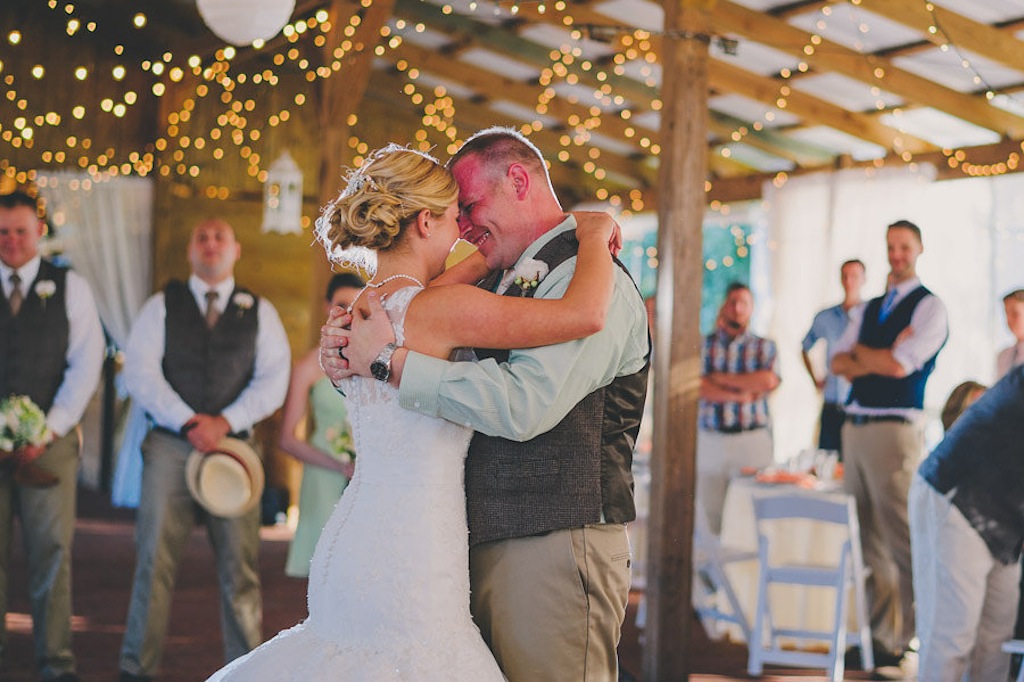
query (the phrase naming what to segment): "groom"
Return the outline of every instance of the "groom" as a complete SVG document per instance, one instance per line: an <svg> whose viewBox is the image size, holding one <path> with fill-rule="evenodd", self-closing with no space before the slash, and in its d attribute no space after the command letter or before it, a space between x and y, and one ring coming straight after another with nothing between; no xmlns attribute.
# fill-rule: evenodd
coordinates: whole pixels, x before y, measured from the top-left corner
<svg viewBox="0 0 1024 682"><path fill-rule="evenodd" d="M617 647L630 585L630 551L624 524L635 519L631 462L645 397L649 350L646 312L641 296L624 268L616 268L613 298L604 329L585 339L551 346L513 351L478 351L479 363L454 363L428 357L406 348L380 352L395 336L383 312L355 322L345 352L352 369L346 372L336 350L342 343L328 324L321 351L321 363L334 381L350 373L383 378L400 387L400 402L405 408L470 426L477 431L470 446L465 475L468 513L473 617L510 682L617 681ZM575 222L562 209L552 189L543 158L535 146L512 129L490 128L472 136L448 164L460 188L460 233L478 247L494 275L480 284L496 289L503 271L532 260L547 263L550 272L533 287L514 285L502 294L560 298L571 280L576 255Z"/></svg>

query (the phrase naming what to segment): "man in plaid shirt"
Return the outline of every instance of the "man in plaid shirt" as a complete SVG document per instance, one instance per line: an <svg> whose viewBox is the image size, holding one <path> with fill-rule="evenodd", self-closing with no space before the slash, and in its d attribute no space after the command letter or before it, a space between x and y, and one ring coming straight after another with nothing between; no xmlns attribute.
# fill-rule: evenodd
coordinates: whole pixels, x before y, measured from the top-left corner
<svg viewBox="0 0 1024 682"><path fill-rule="evenodd" d="M729 286L718 317L717 328L704 339L702 347L702 377L699 408L697 472L697 499L705 510L710 527L715 534L720 533L723 502L730 478L744 467L766 467L773 462L767 395L779 385L776 342L752 334L748 328L753 309L753 297L748 285L736 282Z"/></svg>

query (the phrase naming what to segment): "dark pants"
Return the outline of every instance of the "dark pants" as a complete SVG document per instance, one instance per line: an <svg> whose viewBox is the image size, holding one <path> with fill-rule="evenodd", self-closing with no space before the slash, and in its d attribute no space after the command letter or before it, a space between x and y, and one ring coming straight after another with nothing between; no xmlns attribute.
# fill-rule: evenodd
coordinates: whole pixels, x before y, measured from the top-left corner
<svg viewBox="0 0 1024 682"><path fill-rule="evenodd" d="M842 460L841 435L841 429L845 419L845 412L842 405L831 403L824 403L821 411L818 449L838 451Z"/></svg>

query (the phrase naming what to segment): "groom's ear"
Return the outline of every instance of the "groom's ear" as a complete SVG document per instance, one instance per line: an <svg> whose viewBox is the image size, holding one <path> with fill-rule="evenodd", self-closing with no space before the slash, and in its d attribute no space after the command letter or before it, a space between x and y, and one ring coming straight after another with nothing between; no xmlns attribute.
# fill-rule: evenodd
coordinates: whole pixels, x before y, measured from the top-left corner
<svg viewBox="0 0 1024 682"><path fill-rule="evenodd" d="M530 175L526 168L520 163L513 163L509 166L508 175L517 199L523 200L527 197L530 186Z"/></svg>

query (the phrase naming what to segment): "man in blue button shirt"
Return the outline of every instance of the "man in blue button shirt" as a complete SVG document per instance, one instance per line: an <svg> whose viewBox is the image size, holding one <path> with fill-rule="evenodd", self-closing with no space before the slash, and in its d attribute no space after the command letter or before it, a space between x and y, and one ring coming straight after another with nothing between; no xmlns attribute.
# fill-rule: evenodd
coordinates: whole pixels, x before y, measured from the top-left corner
<svg viewBox="0 0 1024 682"><path fill-rule="evenodd" d="M842 287L844 291L844 301L819 312L814 317L811 327L802 341L802 355L804 364L816 387L823 395L823 404L820 418L818 448L841 452L841 429L845 416L844 406L850 391L850 384L845 378L832 372L829 366L834 355L834 346L848 326L852 316L859 313L862 306L861 289L865 281L865 267L862 261L854 259L844 262L840 269ZM826 345L826 373L819 378L808 352L822 339Z"/></svg>

